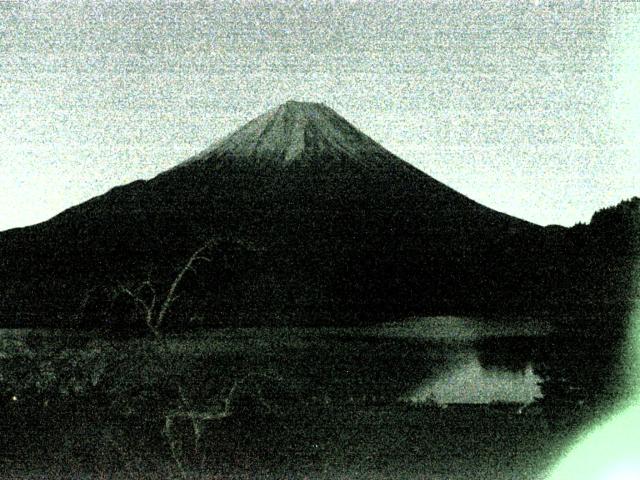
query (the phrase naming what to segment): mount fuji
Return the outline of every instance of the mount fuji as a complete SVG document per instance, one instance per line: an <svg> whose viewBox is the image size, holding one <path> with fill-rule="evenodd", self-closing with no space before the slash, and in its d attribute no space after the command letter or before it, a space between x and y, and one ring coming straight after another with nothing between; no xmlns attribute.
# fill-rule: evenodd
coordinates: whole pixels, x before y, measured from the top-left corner
<svg viewBox="0 0 640 480"><path fill-rule="evenodd" d="M219 250L216 259L185 281L174 317L178 323L195 317L214 324L361 324L409 315L443 313L470 313L519 308L532 302L528 295L512 296L514 289L538 294L542 280L532 273L533 251L554 236L546 229L480 205L398 158L324 104L290 101L254 119L200 153L152 179L124 185L67 210L39 225L0 233L0 287L6 293L0 301L0 314L11 323L64 324L97 291L107 291L114 283L153 278L161 290L193 251L212 237L227 239L228 246ZM257 246L251 253L237 251L232 246L237 240ZM81 324L95 324L90 314Z"/></svg>

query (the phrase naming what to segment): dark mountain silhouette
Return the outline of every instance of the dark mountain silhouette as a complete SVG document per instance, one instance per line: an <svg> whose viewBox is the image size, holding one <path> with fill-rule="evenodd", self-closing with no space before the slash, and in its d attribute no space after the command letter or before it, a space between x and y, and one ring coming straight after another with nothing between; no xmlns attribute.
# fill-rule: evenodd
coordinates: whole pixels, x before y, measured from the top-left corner
<svg viewBox="0 0 640 480"><path fill-rule="evenodd" d="M323 104L289 102L255 119L200 154L151 179L122 186L68 210L42 224L0 233L0 309L5 323L62 325L75 318L81 325L99 324L98 311L119 311L109 293L115 283L152 278L158 290L165 289L187 257L210 237L221 237L212 262L202 266L181 285L180 304L174 308L174 323L196 316L217 324L269 324L366 323L413 314L514 312L565 307L566 289L556 290L558 283L569 286L570 263L561 258L573 233L561 227L544 228L482 206L399 159ZM237 240L256 246L248 251L236 247ZM80 321L77 312L88 304L92 306Z"/></svg>

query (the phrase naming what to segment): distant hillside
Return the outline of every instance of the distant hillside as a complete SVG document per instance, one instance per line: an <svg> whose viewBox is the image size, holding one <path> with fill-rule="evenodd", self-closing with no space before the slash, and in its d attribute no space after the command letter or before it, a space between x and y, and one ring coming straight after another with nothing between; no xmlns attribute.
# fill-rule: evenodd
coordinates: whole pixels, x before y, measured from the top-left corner
<svg viewBox="0 0 640 480"><path fill-rule="evenodd" d="M640 198L635 197L619 204L596 212L588 225L579 224L568 231L566 237L564 267L569 274L568 296L577 304L584 303L586 308L602 312L621 309L627 311L636 291L635 284L638 278L640 263Z"/></svg>

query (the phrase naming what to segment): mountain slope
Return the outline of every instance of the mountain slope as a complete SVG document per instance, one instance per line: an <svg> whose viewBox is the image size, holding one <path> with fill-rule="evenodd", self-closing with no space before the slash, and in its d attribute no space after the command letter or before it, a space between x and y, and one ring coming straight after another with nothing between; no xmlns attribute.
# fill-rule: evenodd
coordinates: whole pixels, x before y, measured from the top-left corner
<svg viewBox="0 0 640 480"><path fill-rule="evenodd" d="M518 269L522 258L546 239L543 228L483 207L409 165L366 136L329 108L320 104L289 102L255 119L201 153L153 179L122 186L64 212L44 224L0 234L1 286L7 293L0 304L0 312L8 319L33 317L33 322L65 322L78 308L87 291L105 290L119 281L137 281L152 273L161 291L190 253L212 236L248 241L259 247L260 254L234 254L187 281L180 310L184 316L197 315L227 323L321 323L370 322L408 314L478 312L496 308L511 308L514 299L495 297L502 281Z"/></svg>

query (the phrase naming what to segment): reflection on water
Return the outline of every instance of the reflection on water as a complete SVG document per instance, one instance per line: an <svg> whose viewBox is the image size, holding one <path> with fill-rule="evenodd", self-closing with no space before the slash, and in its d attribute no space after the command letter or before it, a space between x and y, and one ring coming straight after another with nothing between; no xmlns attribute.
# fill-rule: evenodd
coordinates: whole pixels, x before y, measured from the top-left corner
<svg viewBox="0 0 640 480"><path fill-rule="evenodd" d="M527 404L542 396L540 388L541 378L534 373L530 363L521 371L512 371L504 369L486 368L482 365L476 351L467 351L458 354L459 360L453 368L443 373L436 378L427 380L407 396L407 400L418 403L429 402L435 402L439 404L464 403L482 403L503 402Z"/></svg>
<svg viewBox="0 0 640 480"><path fill-rule="evenodd" d="M406 394L403 399L417 403L427 403L450 404L454 403L475 404L498 402L528 404L542 397L540 385L543 381L533 370L535 348L550 331L550 326L539 320L519 319L507 322L496 320L483 320L459 317L430 317L413 319L405 322L385 324L373 330L376 335L387 337L420 340L425 342L425 346L432 354L436 351L440 352L442 369L424 380L421 384Z"/></svg>

